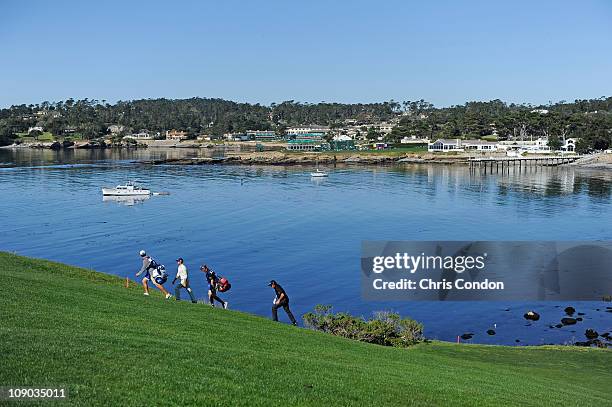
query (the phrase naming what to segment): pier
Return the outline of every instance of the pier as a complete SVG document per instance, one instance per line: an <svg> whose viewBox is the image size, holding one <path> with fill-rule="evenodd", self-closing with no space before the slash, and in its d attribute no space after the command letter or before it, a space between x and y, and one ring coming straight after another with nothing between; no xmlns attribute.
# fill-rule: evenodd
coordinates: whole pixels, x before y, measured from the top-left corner
<svg viewBox="0 0 612 407"><path fill-rule="evenodd" d="M575 161L582 157L576 155L570 156L557 156L545 157L541 156L535 157L490 157L472 158L468 159L470 171L481 171L493 173L494 168L496 172L503 172L508 171L512 168L521 170L531 168L557 166L570 163Z"/></svg>

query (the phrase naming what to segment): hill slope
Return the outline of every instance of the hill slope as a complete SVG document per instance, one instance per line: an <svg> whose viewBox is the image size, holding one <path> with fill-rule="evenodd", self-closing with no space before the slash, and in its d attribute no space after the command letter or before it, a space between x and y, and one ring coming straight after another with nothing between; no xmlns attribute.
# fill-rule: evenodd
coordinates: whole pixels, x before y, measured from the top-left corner
<svg viewBox="0 0 612 407"><path fill-rule="evenodd" d="M502 347L452 344L435 342L406 349L388 348L351 341L277 323L252 315L185 302L165 301L157 292L148 298L142 296L140 287L125 288L120 278L69 266L0 252L0 274L4 286L0 300L2 313L0 329L0 385L68 385L71 403L86 405L281 405L285 404L342 405L612 405L612 353L606 350L560 347Z"/></svg>

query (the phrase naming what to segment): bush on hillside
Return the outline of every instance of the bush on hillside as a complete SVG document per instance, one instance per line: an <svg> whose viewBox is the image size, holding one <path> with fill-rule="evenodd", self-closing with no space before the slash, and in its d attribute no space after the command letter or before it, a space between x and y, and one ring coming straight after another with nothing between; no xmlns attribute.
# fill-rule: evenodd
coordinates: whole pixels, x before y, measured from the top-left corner
<svg viewBox="0 0 612 407"><path fill-rule="evenodd" d="M406 347L415 344L424 340L422 324L408 318L401 318L399 314L388 312L377 312L373 318L368 320L345 313L331 313L332 307L328 305L317 305L314 311L303 315L305 325L309 328L342 337L385 346Z"/></svg>

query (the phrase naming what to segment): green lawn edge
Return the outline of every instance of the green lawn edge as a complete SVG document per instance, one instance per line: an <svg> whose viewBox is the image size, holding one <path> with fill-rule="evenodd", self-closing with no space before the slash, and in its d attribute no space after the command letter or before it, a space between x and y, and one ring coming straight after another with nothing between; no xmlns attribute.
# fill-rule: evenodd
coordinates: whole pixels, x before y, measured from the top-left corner
<svg viewBox="0 0 612 407"><path fill-rule="evenodd" d="M601 406L612 405L612 354L609 350L559 346L525 347L508 347L431 342L404 349L384 347L357 342L271 321L255 315L185 302L165 301L157 291L149 298L142 296L142 289L133 283L129 289L119 277L67 265L0 252L0 273L4 286L0 300L2 313L0 329L0 386L66 386L69 394L68 404L77 405L385 405L421 406L526 405Z"/></svg>

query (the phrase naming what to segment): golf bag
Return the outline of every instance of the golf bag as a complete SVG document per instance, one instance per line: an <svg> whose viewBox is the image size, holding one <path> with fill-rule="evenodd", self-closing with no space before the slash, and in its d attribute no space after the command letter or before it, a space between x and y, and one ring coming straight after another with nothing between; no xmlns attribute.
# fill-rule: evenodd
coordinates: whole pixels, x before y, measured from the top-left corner
<svg viewBox="0 0 612 407"><path fill-rule="evenodd" d="M167 273L164 265L160 265L151 272L151 275L153 279L157 284L162 285L166 282L168 278L168 274Z"/></svg>
<svg viewBox="0 0 612 407"><path fill-rule="evenodd" d="M230 290L231 286L231 285L227 279L228 278L222 277L221 277L217 285L219 293L220 292L225 292Z"/></svg>

